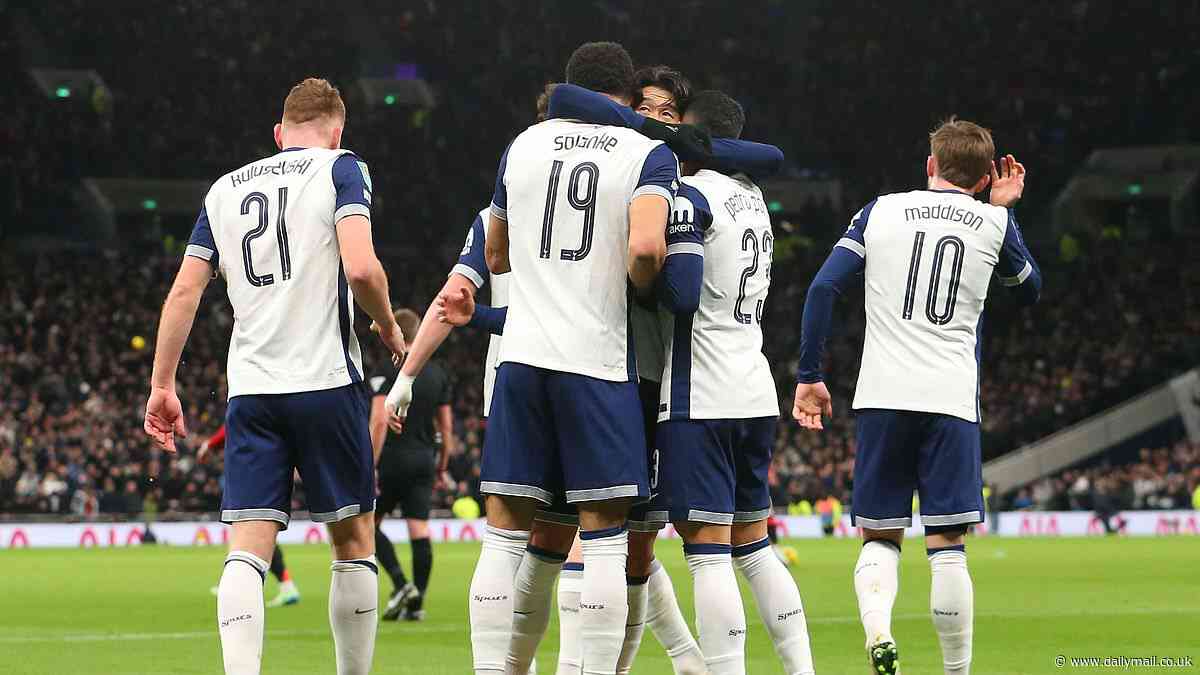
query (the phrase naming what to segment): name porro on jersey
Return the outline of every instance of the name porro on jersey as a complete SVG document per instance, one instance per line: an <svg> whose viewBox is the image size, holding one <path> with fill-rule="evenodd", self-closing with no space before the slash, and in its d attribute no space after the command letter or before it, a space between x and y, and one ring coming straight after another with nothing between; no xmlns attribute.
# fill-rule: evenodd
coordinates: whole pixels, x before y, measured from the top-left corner
<svg viewBox="0 0 1200 675"><path fill-rule="evenodd" d="M766 205L762 199L752 195L738 192L733 194L723 202L723 206L732 218L736 219L738 215L744 212L748 212L756 214L765 214L768 210Z"/></svg>
<svg viewBox="0 0 1200 675"><path fill-rule="evenodd" d="M241 184L263 175L281 175L304 174L311 166L314 161L312 157L288 160L283 159L270 163L257 163L249 166L237 173L230 175L231 185L235 188Z"/></svg>

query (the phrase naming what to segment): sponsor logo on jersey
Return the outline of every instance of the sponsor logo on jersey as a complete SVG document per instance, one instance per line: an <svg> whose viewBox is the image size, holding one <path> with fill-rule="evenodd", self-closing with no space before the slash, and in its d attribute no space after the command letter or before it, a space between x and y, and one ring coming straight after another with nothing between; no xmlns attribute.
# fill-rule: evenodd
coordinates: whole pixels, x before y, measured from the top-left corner
<svg viewBox="0 0 1200 675"><path fill-rule="evenodd" d="M460 253L460 257L468 255L472 250L474 235L474 228L468 229L468 231L464 245Z"/></svg>

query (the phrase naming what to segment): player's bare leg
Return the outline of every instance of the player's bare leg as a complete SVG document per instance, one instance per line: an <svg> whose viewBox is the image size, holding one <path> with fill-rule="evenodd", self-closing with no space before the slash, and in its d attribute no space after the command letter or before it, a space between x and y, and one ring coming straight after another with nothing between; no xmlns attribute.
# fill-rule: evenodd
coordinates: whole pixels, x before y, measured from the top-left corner
<svg viewBox="0 0 1200 675"><path fill-rule="evenodd" d="M366 675L371 669L378 622L378 567L375 557L375 522L373 513L362 513L328 525L334 557L329 598L329 619L334 638L338 675Z"/></svg>
<svg viewBox="0 0 1200 675"><path fill-rule="evenodd" d="M814 669L807 625L800 594L796 582L771 547L766 518L754 522L735 523L732 528L733 559L736 567L748 581L755 599L759 615L769 634L788 675L813 675Z"/></svg>
<svg viewBox="0 0 1200 675"><path fill-rule="evenodd" d="M628 497L610 500L582 502L578 504L580 521L580 535L584 566L584 582L580 603L580 632L582 637L583 673L587 675L615 675L625 635L625 625L628 613L628 598L626 586L626 566L628 555L628 534L625 525L631 501Z"/></svg>
<svg viewBox="0 0 1200 675"><path fill-rule="evenodd" d="M583 582L583 563L581 543L577 535L573 542L559 579L557 592L560 640L559 657L556 675L580 675L582 667L582 650L579 621L579 605Z"/></svg>
<svg viewBox="0 0 1200 675"><path fill-rule="evenodd" d="M701 649L711 675L743 675L745 671L745 646L746 624L740 592L732 563L731 529L729 525L685 522L679 522L674 525L684 541L684 551L696 588L706 590L694 594L697 632Z"/></svg>
<svg viewBox="0 0 1200 675"><path fill-rule="evenodd" d="M893 675L899 672L899 659L896 644L891 632L891 615L897 593L900 556L904 529L875 530L863 528L862 533L864 543L855 567L854 581L860 612L860 616L866 636L866 645L873 672Z"/></svg>
<svg viewBox="0 0 1200 675"><path fill-rule="evenodd" d="M529 670L541 640L549 623L554 594L554 586L576 535L577 526L534 519L529 544L523 555L514 579L511 635L506 660L509 672L523 674Z"/></svg>
<svg viewBox="0 0 1200 675"><path fill-rule="evenodd" d="M469 591L469 609L474 670L476 674L489 673L504 673L512 625L514 579L529 542L531 525L539 503L532 499L487 495L485 498L487 521L480 558L477 563Z"/></svg>
<svg viewBox="0 0 1200 675"><path fill-rule="evenodd" d="M930 600L932 618L942 650L945 675L965 675L969 672L972 655L973 625L973 587L966 560L964 540L965 526L927 527L926 546L932 574Z"/></svg>
<svg viewBox="0 0 1200 675"><path fill-rule="evenodd" d="M265 618L263 583L275 545L275 539L280 527L278 522L270 520L237 521L231 525L229 550L218 587L217 600L217 616L226 675L256 675L260 672Z"/></svg>

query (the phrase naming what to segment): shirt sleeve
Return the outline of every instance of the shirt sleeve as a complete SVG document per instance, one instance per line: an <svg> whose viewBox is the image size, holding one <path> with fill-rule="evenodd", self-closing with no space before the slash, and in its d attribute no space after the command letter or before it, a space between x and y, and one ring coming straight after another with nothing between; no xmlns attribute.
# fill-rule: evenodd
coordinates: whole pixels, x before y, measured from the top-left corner
<svg viewBox="0 0 1200 675"><path fill-rule="evenodd" d="M644 161L632 198L648 194L657 194L666 199L669 205L673 203L675 195L679 188L679 170L678 161L674 153L664 144L659 144L650 151Z"/></svg>
<svg viewBox="0 0 1200 675"><path fill-rule="evenodd" d="M784 152L776 146L737 139L721 138L712 138L712 152L714 168L725 173L741 172L751 176L760 178L772 176L780 172L784 162Z"/></svg>
<svg viewBox="0 0 1200 675"><path fill-rule="evenodd" d="M352 153L346 153L336 159L332 168L332 174L335 191L335 205L334 220L335 224L343 218L353 215L361 215L371 219L372 184L367 164Z"/></svg>
<svg viewBox="0 0 1200 675"><path fill-rule="evenodd" d="M494 307L477 303L475 310L467 325L469 327L480 329L495 335L503 335L507 314L507 307Z"/></svg>
<svg viewBox="0 0 1200 675"><path fill-rule="evenodd" d="M479 289L485 285L490 273L486 264L484 248L485 236L484 230L486 226L481 215L477 216L469 230L462 250L456 264L451 270L451 274L457 273L467 278Z"/></svg>
<svg viewBox="0 0 1200 675"><path fill-rule="evenodd" d="M846 289L850 281L861 273L865 266L865 258L839 241L815 277L809 289L804 307L802 320L800 354L797 378L800 383L819 383L823 378L821 364L825 343L829 335L834 303L837 296Z"/></svg>
<svg viewBox="0 0 1200 675"><path fill-rule="evenodd" d="M673 208L667 231L667 257L656 283L658 300L672 313L685 314L694 312L698 309L703 279L704 253L703 239L705 230L711 225L712 217L708 202L701 192L687 184L681 186Z"/></svg>
<svg viewBox="0 0 1200 675"><path fill-rule="evenodd" d="M846 232L840 240L835 244L835 248L843 248L855 254L865 260L866 252L865 232L869 221L869 217L877 200L873 200L855 214Z"/></svg>
<svg viewBox="0 0 1200 675"><path fill-rule="evenodd" d="M606 96L576 85L566 84L558 84L551 93L547 114L549 118L575 119L590 123L639 129L644 118L629 107L621 105Z"/></svg>
<svg viewBox="0 0 1200 675"><path fill-rule="evenodd" d="M219 253L211 229L206 207L203 206L194 226L185 251L185 255L199 258L208 261L213 268L219 267Z"/></svg>
<svg viewBox="0 0 1200 675"><path fill-rule="evenodd" d="M507 221L507 194L505 180L505 176L509 151L511 149L512 143L508 145L501 157L497 172L494 194L490 206L491 213L501 220Z"/></svg>
<svg viewBox="0 0 1200 675"><path fill-rule="evenodd" d="M1005 237L1000 251L995 273L1001 284L1012 289L1013 293L1025 304L1033 304L1039 299L1042 282L1040 272L1023 239L1013 211L1009 209Z"/></svg>

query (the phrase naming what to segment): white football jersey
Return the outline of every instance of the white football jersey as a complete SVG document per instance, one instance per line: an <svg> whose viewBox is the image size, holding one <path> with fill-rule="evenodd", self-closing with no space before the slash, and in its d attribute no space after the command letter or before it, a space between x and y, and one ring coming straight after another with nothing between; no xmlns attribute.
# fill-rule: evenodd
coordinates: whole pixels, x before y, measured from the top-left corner
<svg viewBox="0 0 1200 675"><path fill-rule="evenodd" d="M235 319L228 354L228 396L291 393L328 389L363 381L361 351L353 329L354 300L343 271L335 224L349 214L370 217L371 183L366 165L350 151L297 147L249 164L218 179L210 189L185 253L208 261L224 276Z"/></svg>
<svg viewBox="0 0 1200 675"><path fill-rule="evenodd" d="M864 257L866 329L861 367L853 408L860 409L878 408L941 413L978 423L979 357L979 327L991 277L1004 257L1000 271L1014 267L1002 281L1009 285L1021 284L1033 269L1009 209L989 205L959 191L917 190L881 196L858 213L838 245Z"/></svg>
<svg viewBox="0 0 1200 675"><path fill-rule="evenodd" d="M690 316L668 315L663 333L668 339L658 419L740 419L779 415L774 379L763 351L761 321L770 283L774 239L768 210L758 186L742 175L731 177L708 169L691 176L683 178L668 231L668 255L690 254L703 255L703 277L698 310Z"/></svg>
<svg viewBox="0 0 1200 675"><path fill-rule="evenodd" d="M457 263L451 270L451 274L458 273L471 281L479 290L490 282L490 305L499 308L508 306L508 292L509 274L493 275L487 267L484 253L489 209L485 208L480 212L469 230ZM491 333L484 368L483 399L483 416L489 416L491 400L495 382L496 370L499 364L502 337Z"/></svg>
<svg viewBox="0 0 1200 675"><path fill-rule="evenodd" d="M656 194L671 203L678 185L678 162L669 148L630 129L551 119L526 129L510 145L501 161L491 212L507 221L511 270L509 307L500 362L513 362L612 381L628 381L636 377L630 343L627 270L630 202L639 195Z"/></svg>

